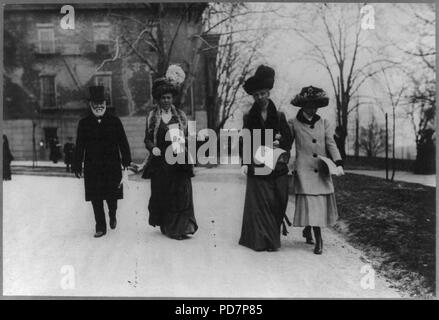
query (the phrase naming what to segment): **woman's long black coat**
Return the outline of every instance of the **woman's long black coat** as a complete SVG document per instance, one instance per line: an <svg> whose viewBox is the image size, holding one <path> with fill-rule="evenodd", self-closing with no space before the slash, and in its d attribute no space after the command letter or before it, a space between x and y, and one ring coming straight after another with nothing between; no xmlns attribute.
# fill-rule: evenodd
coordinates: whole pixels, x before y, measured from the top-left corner
<svg viewBox="0 0 439 320"><path fill-rule="evenodd" d="M6 135L3 135L3 180L10 180L11 178L11 167L10 165L12 160L14 159L11 152L9 147L9 143L7 138Z"/></svg>
<svg viewBox="0 0 439 320"><path fill-rule="evenodd" d="M120 119L107 113L101 118L100 124L96 117L91 115L80 120L78 126L77 137L74 160L72 168L76 172L80 172L84 162L85 199L88 201L106 199L123 199L123 189L119 185L122 175L121 165L125 167L131 164L131 160L130 149L124 129Z"/></svg>

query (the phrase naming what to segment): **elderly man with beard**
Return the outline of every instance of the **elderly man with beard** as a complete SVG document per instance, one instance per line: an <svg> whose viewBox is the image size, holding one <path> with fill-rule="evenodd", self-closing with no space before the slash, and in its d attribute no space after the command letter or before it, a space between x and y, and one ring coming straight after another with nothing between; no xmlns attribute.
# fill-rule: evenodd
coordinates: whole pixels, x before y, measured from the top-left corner
<svg viewBox="0 0 439 320"><path fill-rule="evenodd" d="M106 221L103 202L106 201L108 206L111 230L116 228L117 219L116 221L117 199L123 199L122 170L129 166L131 162L130 150L126 135L122 124L119 118L108 113L105 99L103 86L94 86L89 88L90 94L89 104L91 112L88 116L80 120L78 125L76 145L72 169L76 177L80 178L83 172L85 187L85 200L92 202L96 224L96 232L94 237L100 237L106 234ZM83 162L84 166L82 171Z"/></svg>

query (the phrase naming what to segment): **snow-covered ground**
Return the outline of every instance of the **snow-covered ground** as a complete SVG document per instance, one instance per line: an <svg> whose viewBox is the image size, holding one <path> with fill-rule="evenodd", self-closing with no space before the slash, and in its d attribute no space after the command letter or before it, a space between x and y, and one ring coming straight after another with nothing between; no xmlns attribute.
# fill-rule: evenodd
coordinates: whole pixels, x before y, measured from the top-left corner
<svg viewBox="0 0 439 320"><path fill-rule="evenodd" d="M245 180L235 174L204 170L193 180L194 200L199 230L190 240L177 241L166 238L160 232L147 224L147 204L150 192L149 181L129 181L129 189L125 189L125 199L119 202L117 230L108 229L107 235L97 239L93 238L94 222L91 204L84 201L83 180L71 178L14 175L12 181L3 182L3 289L5 295L181 297L263 297L270 298L325 297L376 298L400 296L383 279L375 277L375 289L368 289L361 285L364 272L367 268L361 258L361 252L353 248L330 229L324 230L324 252L321 256L312 254L313 246L304 244L300 229L290 228L288 236L283 238L281 251L275 252L255 252L239 245L245 187ZM290 202L288 214L292 219L294 203Z"/></svg>

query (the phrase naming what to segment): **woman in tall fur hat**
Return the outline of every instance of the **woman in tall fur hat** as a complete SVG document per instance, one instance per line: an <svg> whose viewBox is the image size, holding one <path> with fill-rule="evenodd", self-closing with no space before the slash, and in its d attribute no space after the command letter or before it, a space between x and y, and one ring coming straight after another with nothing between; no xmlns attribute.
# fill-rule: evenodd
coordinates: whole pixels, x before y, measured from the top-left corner
<svg viewBox="0 0 439 320"><path fill-rule="evenodd" d="M184 80L185 74L179 66L171 65L168 69L165 77L159 78L154 81L152 91L156 105L147 118L144 143L150 155L146 163L142 178L151 179L151 195L148 206L149 212L149 224L153 226L159 226L162 233L171 238L179 240L187 239L189 235L194 234L198 228L194 213L191 177L193 177L193 165L169 164L165 158L166 150L171 147L172 142L165 139L171 125L176 125L187 136L187 117L183 111L174 106L174 98L179 94L179 87Z"/></svg>
<svg viewBox="0 0 439 320"><path fill-rule="evenodd" d="M291 101L292 105L301 108L296 117L290 122L293 138L296 142L296 157L294 175L294 193L296 197L295 207L294 226L305 226L304 235L307 239L307 243L312 243L311 226L314 232L316 242L314 250L314 254L322 254L323 244L321 233L321 228L334 224L338 216L333 184L330 173L326 171L319 156L330 157L334 160L338 170L337 175L343 174L343 162L334 139L334 130L327 120L322 118L316 113L318 108L327 107L329 100L325 91L319 88L311 86L303 88L299 94Z"/></svg>
<svg viewBox="0 0 439 320"><path fill-rule="evenodd" d="M292 136L284 113L277 111L276 107L270 98L270 91L273 87L275 73L272 68L262 65L257 68L255 75L246 80L243 87L248 94L253 96L254 102L248 114L244 114L244 121L243 130L248 129L251 134L251 163L243 163L242 172L247 176L247 180L242 229L239 244L257 251L277 251L280 247L280 231L288 201L288 169L287 165L292 144ZM260 129L262 137L259 142L261 146L269 146L275 148L280 148L286 151L279 158L274 168L269 174L261 175L256 172L257 168L263 166L255 162L253 157L258 147L253 141L253 131ZM265 141L265 130L273 130L274 141ZM241 156L246 147L241 145Z"/></svg>

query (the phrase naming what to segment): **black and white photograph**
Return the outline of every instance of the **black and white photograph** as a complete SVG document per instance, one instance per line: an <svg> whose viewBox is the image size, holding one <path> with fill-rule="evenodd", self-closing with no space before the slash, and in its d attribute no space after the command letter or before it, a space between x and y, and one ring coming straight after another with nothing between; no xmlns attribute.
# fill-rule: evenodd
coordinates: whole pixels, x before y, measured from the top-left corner
<svg viewBox="0 0 439 320"><path fill-rule="evenodd" d="M7 298L134 298L157 299L403 299L436 300L436 126L436 2L168 2L56 1L46 2L3 2L2 39L3 74L2 81L3 180L2 191L2 295ZM200 311L182 306L175 315L189 315ZM259 315L260 306L249 305L241 311Z"/></svg>

